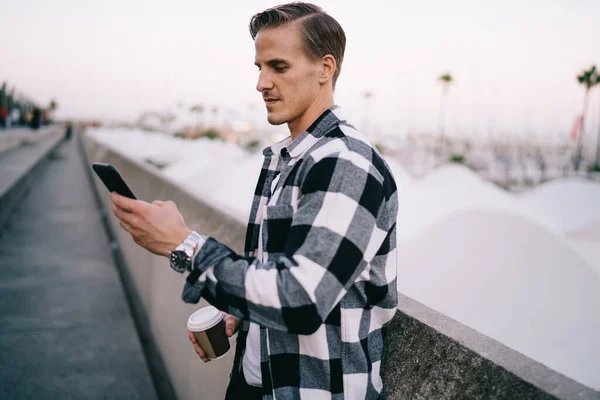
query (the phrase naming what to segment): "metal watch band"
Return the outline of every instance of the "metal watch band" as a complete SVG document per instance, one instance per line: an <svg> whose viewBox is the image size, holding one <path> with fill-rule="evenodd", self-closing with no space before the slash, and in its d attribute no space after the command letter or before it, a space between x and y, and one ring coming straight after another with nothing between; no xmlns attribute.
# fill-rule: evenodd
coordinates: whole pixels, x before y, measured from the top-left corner
<svg viewBox="0 0 600 400"><path fill-rule="evenodd" d="M200 241L201 239L201 235L194 231L192 231L176 249L177 250L183 250L190 257L194 256L193 255L194 250Z"/></svg>
<svg viewBox="0 0 600 400"><path fill-rule="evenodd" d="M196 247L200 241L202 236L196 232L194 231L193 231L184 239L184 243L187 242L193 245L193 247Z"/></svg>
<svg viewBox="0 0 600 400"><path fill-rule="evenodd" d="M195 248L198 246L203 237L193 230L184 240L183 242L176 247L177 248L170 253L170 266L176 271L181 273L191 268L193 262L192 260Z"/></svg>

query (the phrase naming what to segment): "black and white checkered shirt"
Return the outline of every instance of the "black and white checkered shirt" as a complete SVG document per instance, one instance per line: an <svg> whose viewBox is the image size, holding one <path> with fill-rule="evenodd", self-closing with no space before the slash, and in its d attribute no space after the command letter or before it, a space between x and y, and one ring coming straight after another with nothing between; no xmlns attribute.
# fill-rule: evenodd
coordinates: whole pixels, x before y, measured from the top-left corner
<svg viewBox="0 0 600 400"><path fill-rule="evenodd" d="M383 348L382 328L393 318L397 305L396 272L396 222L398 205L395 181L386 163L366 138L344 120L339 107L335 106L321 115L308 130L293 141L287 140L264 150L265 159L256 189L247 232L244 257L212 238L207 240L194 258L194 270L188 278L182 297L186 302L195 303L202 297L219 309L242 319L232 377L240 368L250 321L260 325L261 367L264 399L377 399L382 389L380 370Z"/></svg>

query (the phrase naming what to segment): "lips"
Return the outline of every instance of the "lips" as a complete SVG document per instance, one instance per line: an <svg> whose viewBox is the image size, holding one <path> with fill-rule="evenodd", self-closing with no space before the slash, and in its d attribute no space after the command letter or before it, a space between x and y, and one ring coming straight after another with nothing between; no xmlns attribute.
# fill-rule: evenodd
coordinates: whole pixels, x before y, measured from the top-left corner
<svg viewBox="0 0 600 400"><path fill-rule="evenodd" d="M264 98L265 104L268 106L272 105L281 100L277 98L273 98L269 97L268 98Z"/></svg>

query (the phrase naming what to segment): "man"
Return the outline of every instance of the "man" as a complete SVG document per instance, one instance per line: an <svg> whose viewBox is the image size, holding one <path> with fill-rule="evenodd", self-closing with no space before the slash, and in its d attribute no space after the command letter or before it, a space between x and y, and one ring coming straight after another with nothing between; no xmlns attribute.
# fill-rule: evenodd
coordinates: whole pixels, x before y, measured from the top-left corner
<svg viewBox="0 0 600 400"><path fill-rule="evenodd" d="M249 26L255 45L255 63L260 71L257 88L264 98L270 124L288 124L290 137L264 150L265 159L256 190L247 231L244 256L238 255L215 239L202 237L189 229L172 202L143 203L112 194L114 213L138 244L159 255L169 256L175 270L190 270L183 293L183 301L195 303L202 297L216 307L228 313L226 329L229 336L239 327L238 343L227 398L354 399L379 398L382 388L380 369L383 346L382 329L393 317L397 304L396 277L396 238L397 196L395 182L387 166L373 146L341 116L341 109L334 105L333 93L344 56L345 35L340 25L318 7L308 3L292 3L267 10L254 16ZM191 334L197 354L207 362L206 355ZM185 254L194 259L187 265Z"/></svg>

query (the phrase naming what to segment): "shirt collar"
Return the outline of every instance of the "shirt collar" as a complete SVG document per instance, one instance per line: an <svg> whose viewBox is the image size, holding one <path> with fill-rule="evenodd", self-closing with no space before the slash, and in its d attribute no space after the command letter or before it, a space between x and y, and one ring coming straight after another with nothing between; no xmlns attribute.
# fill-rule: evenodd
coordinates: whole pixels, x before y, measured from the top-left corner
<svg viewBox="0 0 600 400"><path fill-rule="evenodd" d="M266 148L263 151L264 156L268 157L274 154L280 154L284 158L288 157L293 158L298 157L315 143L335 125L342 120L341 113L341 107L334 105L319 116L308 129L292 141L290 135L285 139Z"/></svg>

